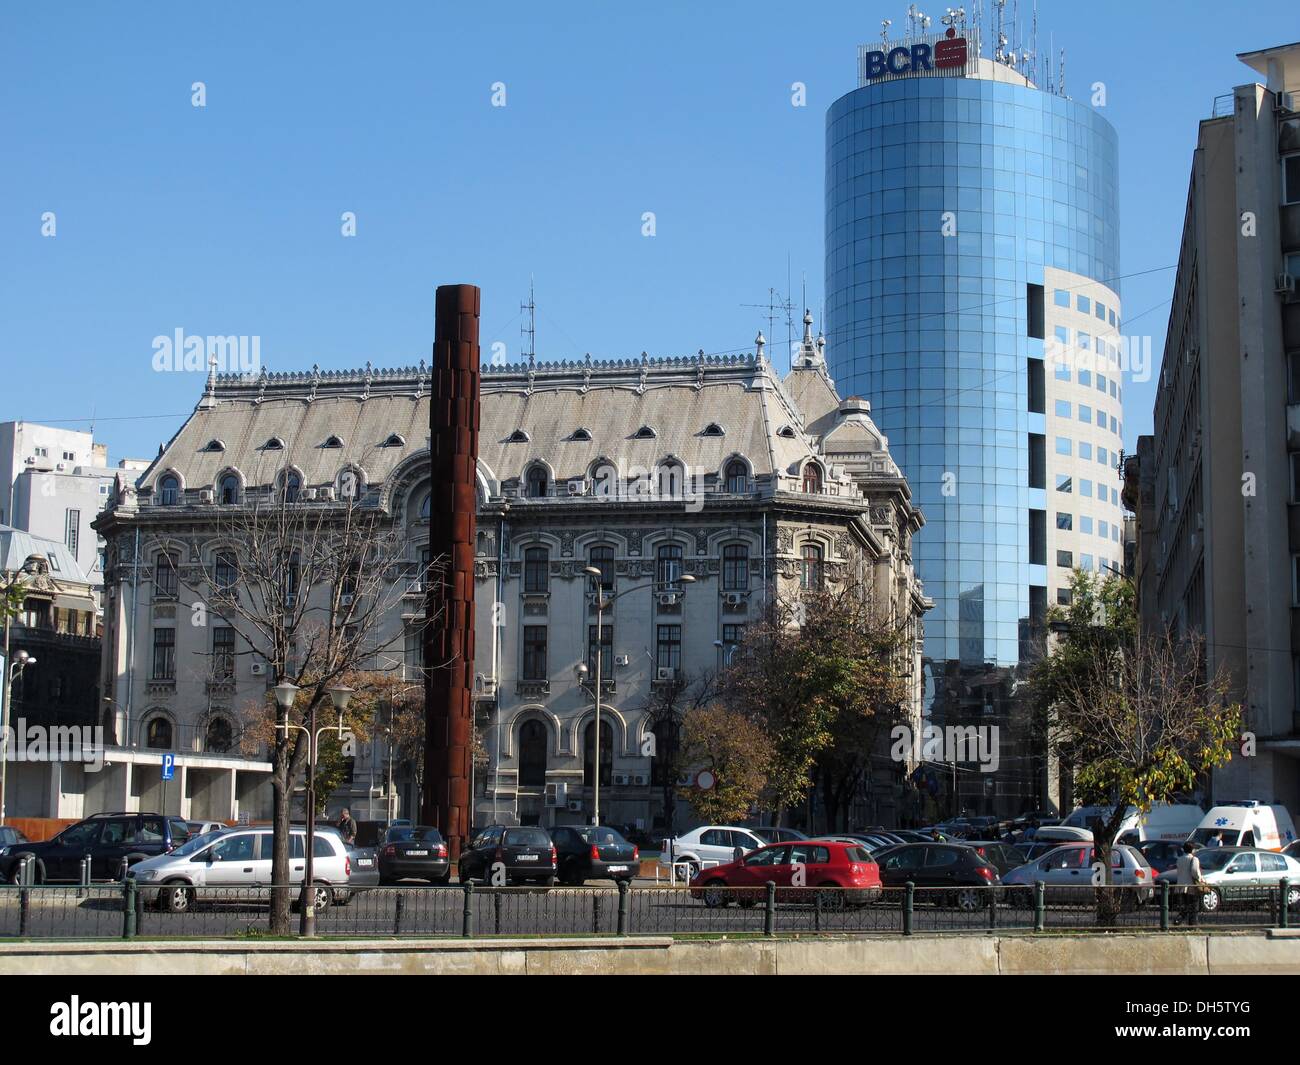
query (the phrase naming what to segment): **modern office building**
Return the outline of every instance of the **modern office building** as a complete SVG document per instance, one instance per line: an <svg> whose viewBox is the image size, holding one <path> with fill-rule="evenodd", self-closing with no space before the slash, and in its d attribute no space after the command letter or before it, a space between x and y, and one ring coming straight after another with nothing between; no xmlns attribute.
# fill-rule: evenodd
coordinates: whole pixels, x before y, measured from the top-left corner
<svg viewBox="0 0 1300 1065"><path fill-rule="evenodd" d="M927 707L939 723L1002 725L1003 767L993 780L963 774L955 807L1009 813L1050 801L1043 760L1017 745L1012 693L1024 663L1038 652L1047 605L1066 602L1072 569L1119 568L1124 558L1118 461L1122 427L1117 136L1100 109L1035 84L1030 67L1001 54L982 57L977 29L955 22L947 31L859 49L859 86L833 103L827 115L825 280L829 369L844 393L867 396L928 521L916 542L916 567L936 605L926 620Z"/></svg>
<svg viewBox="0 0 1300 1065"><path fill-rule="evenodd" d="M1153 442L1139 447L1133 493L1139 502L1139 610L1146 626L1204 633L1209 671L1229 670L1258 746L1253 757L1235 756L1210 782L1215 798L1280 802L1295 810L1300 805L1300 297L1300 53L1299 43L1239 55L1267 84L1250 82L1215 100L1211 116L1201 121L1191 167L1182 242L1155 404Z"/></svg>

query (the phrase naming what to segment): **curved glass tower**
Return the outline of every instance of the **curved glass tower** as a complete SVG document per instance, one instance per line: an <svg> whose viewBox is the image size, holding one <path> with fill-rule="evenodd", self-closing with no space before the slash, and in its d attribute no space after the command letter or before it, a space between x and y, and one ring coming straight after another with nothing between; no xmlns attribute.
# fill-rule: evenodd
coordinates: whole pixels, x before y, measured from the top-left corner
<svg viewBox="0 0 1300 1065"><path fill-rule="evenodd" d="M841 393L867 396L928 522L915 539L916 566L936 607L926 617L927 700L937 724L1012 726L1010 696L1022 662L1033 656L1047 604L1066 601L1072 568L1104 569L1122 564L1119 458L1122 404L1116 132L1087 104L1041 90L1009 65L978 57L978 44L941 70L928 60L954 44L951 34L861 50L860 87L835 101L827 115L826 212L827 358ZM1003 735L1003 763L995 778L962 783L954 807L993 812L1047 802L1041 764L1008 748Z"/></svg>

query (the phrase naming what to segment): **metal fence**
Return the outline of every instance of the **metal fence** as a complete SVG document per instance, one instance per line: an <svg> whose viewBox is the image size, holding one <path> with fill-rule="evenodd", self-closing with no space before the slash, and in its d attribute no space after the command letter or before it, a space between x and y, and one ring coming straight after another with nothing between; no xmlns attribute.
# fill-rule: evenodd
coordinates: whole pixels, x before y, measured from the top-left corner
<svg viewBox="0 0 1300 1065"><path fill-rule="evenodd" d="M673 936L964 933L1005 931L1030 934L1124 931L1232 930L1300 925L1300 885L1283 884L1256 888L1222 889L1209 912L1198 895L1187 895L1175 887L1053 887L885 888L873 897L852 897L835 888L692 888L643 885L563 887L396 886L335 893L332 904L316 912L316 935L343 937L543 937L647 934ZM154 889L127 882L74 886L0 886L0 939L96 939L154 937L219 937L266 935L269 922L270 889L188 889L178 910ZM288 888L296 912L299 886Z"/></svg>

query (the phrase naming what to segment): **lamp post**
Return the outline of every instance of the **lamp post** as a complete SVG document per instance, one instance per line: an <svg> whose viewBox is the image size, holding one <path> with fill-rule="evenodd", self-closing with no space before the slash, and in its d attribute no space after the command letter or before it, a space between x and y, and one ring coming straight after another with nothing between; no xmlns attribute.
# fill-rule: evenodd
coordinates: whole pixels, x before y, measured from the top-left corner
<svg viewBox="0 0 1300 1065"><path fill-rule="evenodd" d="M277 704L286 716L285 724L276 726L277 729L305 731L308 737L308 763L304 877L300 900L300 935L307 937L315 935L314 843L315 817L315 775L318 759L320 735L328 731L336 731L341 738L344 732L343 716L354 690L348 686L337 685L326 689L334 708L338 713L338 724L316 727L316 705L318 700L313 699L309 709L309 721L306 727L288 721L287 716L300 689L290 681L284 680L273 689Z"/></svg>
<svg viewBox="0 0 1300 1065"><path fill-rule="evenodd" d="M592 824L600 825L600 766L601 732L600 716L601 706L603 648L603 611L623 595L654 586L656 582L651 582L607 596L603 594L601 584L605 574L599 567L587 566L582 571L593 577L596 583L596 598L597 626L595 648L594 726L593 817ZM695 583L696 578L688 574L680 574L675 583L686 584ZM580 679L590 672L585 663L580 663L577 670Z"/></svg>
<svg viewBox="0 0 1300 1065"><path fill-rule="evenodd" d="M3 711L0 715L0 823L4 823L6 815L7 755L7 745L13 682L15 676L20 675L27 666L36 664L37 659L24 650L20 650L16 653L14 662L9 664L9 625L6 619L5 636L5 664Z"/></svg>
<svg viewBox="0 0 1300 1065"><path fill-rule="evenodd" d="M735 651L739 645L735 643L726 643L721 640L714 640L714 646L724 653L724 666L730 667Z"/></svg>

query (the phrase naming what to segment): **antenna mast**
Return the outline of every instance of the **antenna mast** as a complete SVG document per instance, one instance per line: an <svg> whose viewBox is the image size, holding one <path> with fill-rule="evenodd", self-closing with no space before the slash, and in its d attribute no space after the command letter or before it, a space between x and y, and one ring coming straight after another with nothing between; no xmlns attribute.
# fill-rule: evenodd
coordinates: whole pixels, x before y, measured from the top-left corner
<svg viewBox="0 0 1300 1065"><path fill-rule="evenodd" d="M520 308L521 312L527 312L528 318L526 324L521 326L521 335L528 338L527 349L524 353L530 363L535 362L535 315L534 284L532 275L530 275L530 283L529 298L527 303L521 303Z"/></svg>

